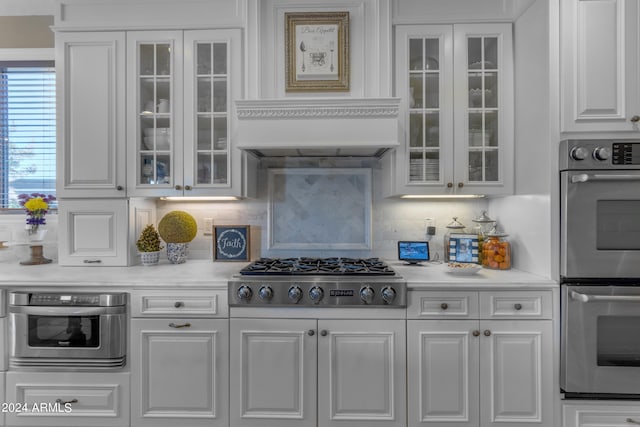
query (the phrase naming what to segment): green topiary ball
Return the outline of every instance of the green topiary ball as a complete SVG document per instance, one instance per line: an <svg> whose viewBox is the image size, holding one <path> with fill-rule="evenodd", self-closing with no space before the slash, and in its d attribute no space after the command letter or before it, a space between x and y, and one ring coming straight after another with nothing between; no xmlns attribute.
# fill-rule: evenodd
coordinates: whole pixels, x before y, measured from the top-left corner
<svg viewBox="0 0 640 427"><path fill-rule="evenodd" d="M171 211L164 216L160 221L158 225L158 232L163 240L168 243L187 243L193 240L197 233L197 224L193 216L186 212L182 211Z"/></svg>

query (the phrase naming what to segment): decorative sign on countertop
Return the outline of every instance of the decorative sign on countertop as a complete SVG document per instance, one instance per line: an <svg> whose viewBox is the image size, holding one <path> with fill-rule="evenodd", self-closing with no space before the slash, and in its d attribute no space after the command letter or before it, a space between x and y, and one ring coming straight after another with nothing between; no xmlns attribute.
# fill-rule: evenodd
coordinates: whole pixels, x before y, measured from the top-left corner
<svg viewBox="0 0 640 427"><path fill-rule="evenodd" d="M227 261L248 261L250 256L250 225L230 225L226 226L214 226L214 261L220 260Z"/></svg>

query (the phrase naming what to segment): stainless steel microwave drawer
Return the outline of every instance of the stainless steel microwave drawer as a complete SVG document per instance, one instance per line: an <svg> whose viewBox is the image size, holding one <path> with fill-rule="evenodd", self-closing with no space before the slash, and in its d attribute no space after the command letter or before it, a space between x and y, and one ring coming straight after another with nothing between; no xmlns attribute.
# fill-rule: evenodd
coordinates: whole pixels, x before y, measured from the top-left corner
<svg viewBox="0 0 640 427"><path fill-rule="evenodd" d="M223 290L135 290L131 292L131 317L226 317L228 314L227 297L227 292Z"/></svg>

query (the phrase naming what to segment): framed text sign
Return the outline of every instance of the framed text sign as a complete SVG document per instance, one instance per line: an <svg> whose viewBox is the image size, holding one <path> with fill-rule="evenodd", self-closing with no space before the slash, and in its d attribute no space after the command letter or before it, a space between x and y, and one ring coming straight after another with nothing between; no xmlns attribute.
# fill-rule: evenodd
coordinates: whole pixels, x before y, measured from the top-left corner
<svg viewBox="0 0 640 427"><path fill-rule="evenodd" d="M320 12L298 13L285 13L285 36L286 62L285 66L286 82L286 91L349 91L349 12Z"/></svg>
<svg viewBox="0 0 640 427"><path fill-rule="evenodd" d="M250 225L227 225L225 226L214 226L214 246L213 257L214 261L248 261L250 258Z"/></svg>

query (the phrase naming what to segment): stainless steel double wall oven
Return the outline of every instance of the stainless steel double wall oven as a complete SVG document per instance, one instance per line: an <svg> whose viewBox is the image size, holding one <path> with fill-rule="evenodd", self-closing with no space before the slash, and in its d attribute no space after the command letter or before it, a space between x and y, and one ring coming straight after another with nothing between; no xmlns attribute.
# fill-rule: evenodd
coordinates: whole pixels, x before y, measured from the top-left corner
<svg viewBox="0 0 640 427"><path fill-rule="evenodd" d="M566 397L601 398L640 398L640 140L567 140L560 143L560 160L561 232L560 259L562 325L561 364L561 388Z"/></svg>

